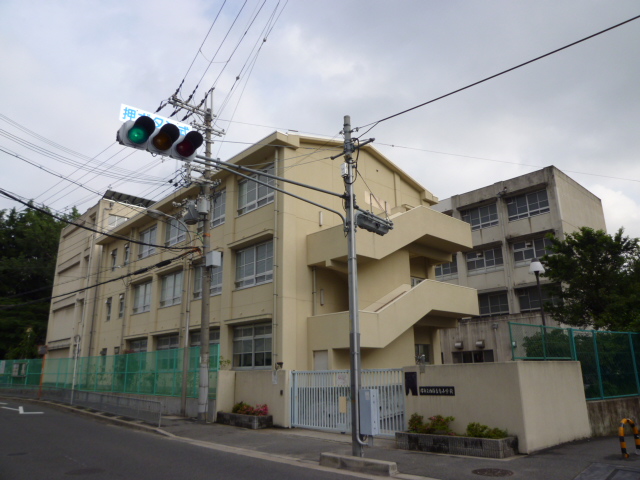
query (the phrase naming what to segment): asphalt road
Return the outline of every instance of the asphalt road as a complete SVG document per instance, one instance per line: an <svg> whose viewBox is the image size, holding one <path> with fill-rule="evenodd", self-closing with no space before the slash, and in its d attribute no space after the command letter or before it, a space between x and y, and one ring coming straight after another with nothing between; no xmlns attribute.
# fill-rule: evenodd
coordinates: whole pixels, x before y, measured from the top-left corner
<svg viewBox="0 0 640 480"><path fill-rule="evenodd" d="M349 479L350 475L276 462L218 451L141 431L115 426L103 421L33 403L22 403L18 400L0 400L0 480L68 480L72 478L95 480L133 479L138 480L222 479L239 480L245 479L274 480L305 478L303 479Z"/></svg>

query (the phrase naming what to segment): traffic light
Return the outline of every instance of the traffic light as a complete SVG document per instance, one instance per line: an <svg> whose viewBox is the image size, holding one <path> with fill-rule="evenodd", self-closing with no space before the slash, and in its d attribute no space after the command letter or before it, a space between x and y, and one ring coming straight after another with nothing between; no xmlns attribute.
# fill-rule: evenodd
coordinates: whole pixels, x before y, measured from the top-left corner
<svg viewBox="0 0 640 480"><path fill-rule="evenodd" d="M360 210L356 213L355 222L357 226L363 229L377 234L382 236L388 233L393 227L393 223L377 216L372 213Z"/></svg>
<svg viewBox="0 0 640 480"><path fill-rule="evenodd" d="M190 131L185 135L181 135L180 130L176 125L167 123L158 129L154 120L147 116L141 116L134 121L126 121L117 132L117 140L121 145L149 151L151 153L167 156L184 161L190 161L196 156L196 151L204 142L202 135L196 131Z"/></svg>

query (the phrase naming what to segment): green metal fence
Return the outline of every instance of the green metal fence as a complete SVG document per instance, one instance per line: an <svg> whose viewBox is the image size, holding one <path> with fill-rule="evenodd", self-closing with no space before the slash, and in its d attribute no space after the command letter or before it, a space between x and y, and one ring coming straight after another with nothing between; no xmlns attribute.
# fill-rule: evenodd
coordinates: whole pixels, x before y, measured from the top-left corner
<svg viewBox="0 0 640 480"><path fill-rule="evenodd" d="M617 332L586 330L569 328L547 327L515 323L509 323L513 360L580 360L587 401L592 400L640 395L640 379L638 369L640 362L640 334L631 332Z"/></svg>
<svg viewBox="0 0 640 480"><path fill-rule="evenodd" d="M159 351L135 353L111 356L81 357L77 359L69 358L54 359L10 360L0 361L0 387L23 386L39 386L55 388L69 389L73 388L75 375L75 389L84 391L169 396L180 396L182 391L184 349L172 349ZM200 347L190 347L188 351L189 359L187 375L187 397L198 398L198 392ZM213 343L210 347L210 361L209 382L211 399L216 397L217 374L219 369L219 346Z"/></svg>

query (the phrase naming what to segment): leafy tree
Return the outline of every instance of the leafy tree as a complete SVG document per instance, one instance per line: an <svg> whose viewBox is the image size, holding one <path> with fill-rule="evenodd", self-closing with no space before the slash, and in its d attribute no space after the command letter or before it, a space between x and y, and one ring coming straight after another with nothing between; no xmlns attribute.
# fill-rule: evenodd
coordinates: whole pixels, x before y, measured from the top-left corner
<svg viewBox="0 0 640 480"><path fill-rule="evenodd" d="M545 309L556 320L564 324L577 327L622 331L640 331L640 247L638 239L624 236L622 227L615 235L610 235L603 231L584 227L569 235L563 240L551 237L550 253L542 258L546 270L543 276L554 282L545 288L559 301L554 304L546 304Z"/></svg>
<svg viewBox="0 0 640 480"><path fill-rule="evenodd" d="M9 211L5 210L0 211L0 358L6 358L12 352L11 356L35 355L33 351L25 342L28 336L28 343L43 343L45 339L50 301L35 301L50 297L53 283L60 234L61 229L67 224L43 212L30 208L18 212L15 208ZM75 207L67 219L77 218L78 213Z"/></svg>

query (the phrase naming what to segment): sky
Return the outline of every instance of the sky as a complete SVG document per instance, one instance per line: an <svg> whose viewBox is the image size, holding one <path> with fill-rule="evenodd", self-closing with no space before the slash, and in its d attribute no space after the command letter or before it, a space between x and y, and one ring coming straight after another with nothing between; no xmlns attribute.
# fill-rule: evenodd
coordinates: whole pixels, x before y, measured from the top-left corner
<svg viewBox="0 0 640 480"><path fill-rule="evenodd" d="M108 188L157 201L170 192L181 163L123 147L115 142L121 103L153 112L182 85L178 95L185 100L194 90L197 103L211 87L217 128L226 132L215 144L213 154L223 161L278 129L338 138L345 115L350 115L353 127L363 127L476 82L640 15L640 3L634 0L452 0L448 1L378 0L142 0L135 2L119 0L3 0L0 4L0 188L63 213L75 205L81 212L95 204ZM622 227L632 238L640 235L640 18L574 46L473 87L354 133L375 139L374 146L436 196L442 199L554 165L601 199L610 234ZM0 196L0 209L23 208L16 202ZM173 112L168 106L158 114L168 116Z"/></svg>

